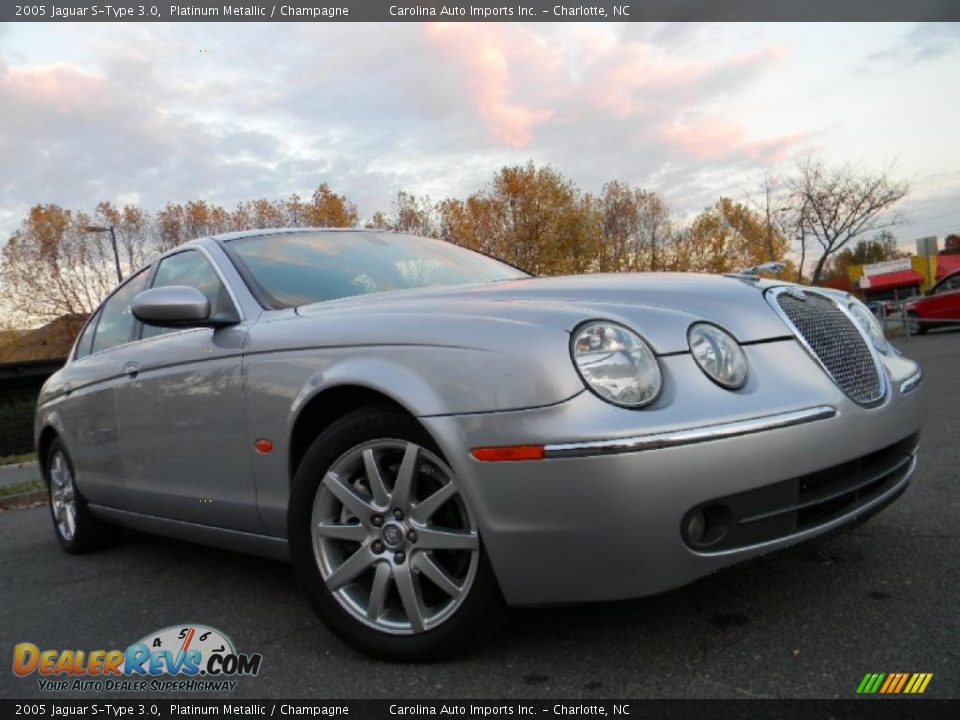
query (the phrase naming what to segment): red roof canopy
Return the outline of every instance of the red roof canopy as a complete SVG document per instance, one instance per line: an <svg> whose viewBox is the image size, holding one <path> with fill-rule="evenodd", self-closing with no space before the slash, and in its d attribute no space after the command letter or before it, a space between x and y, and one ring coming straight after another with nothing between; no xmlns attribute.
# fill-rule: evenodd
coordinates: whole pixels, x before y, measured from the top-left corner
<svg viewBox="0 0 960 720"><path fill-rule="evenodd" d="M956 271L960 270L960 254L953 254L949 255L937 255L937 266L936 279L938 280Z"/></svg>
<svg viewBox="0 0 960 720"><path fill-rule="evenodd" d="M910 269L877 275L869 276L870 283L869 287L864 289L871 290L893 288L915 285L920 284L924 279L922 275L914 270Z"/></svg>

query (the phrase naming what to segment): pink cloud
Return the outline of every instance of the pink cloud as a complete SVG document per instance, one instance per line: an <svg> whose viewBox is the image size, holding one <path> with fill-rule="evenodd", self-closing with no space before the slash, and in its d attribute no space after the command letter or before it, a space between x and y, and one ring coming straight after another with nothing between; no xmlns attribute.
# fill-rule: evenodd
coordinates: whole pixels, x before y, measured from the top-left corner
<svg viewBox="0 0 960 720"><path fill-rule="evenodd" d="M65 65L55 65L26 68L12 68L0 76L0 94L7 102L16 103L20 106L35 107L63 113L81 111L102 102L106 96L104 79Z"/></svg>
<svg viewBox="0 0 960 720"><path fill-rule="evenodd" d="M513 85L518 65L536 68L539 76L554 76L557 69L557 59L545 45L530 42L531 37L521 37L522 32L505 25L488 25L457 23L435 23L427 26L425 30L428 40L443 51L465 72L469 94L474 109L482 120L493 140L514 147L522 147L529 143L537 126L554 116L552 109L517 97Z"/></svg>
<svg viewBox="0 0 960 720"><path fill-rule="evenodd" d="M780 60L786 52L781 48L774 46L750 53L735 56L723 61L686 60L661 51L650 45L637 42L622 44L593 40L587 43L589 60L589 98L592 104L620 117L648 114L659 109L661 105L679 103L695 104L702 98L726 91L724 85L731 81L751 76L759 70Z"/></svg>
<svg viewBox="0 0 960 720"><path fill-rule="evenodd" d="M716 118L703 118L692 123L675 123L661 129L657 134L660 139L677 147L687 154L699 160L714 160L726 158L743 142L744 130L740 125Z"/></svg>
<svg viewBox="0 0 960 720"><path fill-rule="evenodd" d="M635 121L638 131L659 138L698 160L719 159L739 154L754 157L774 157L797 139L752 141L744 127L730 119L705 118L694 122L674 122L674 118L696 113L704 102L735 87L785 55L784 48L773 46L716 61L681 57L641 41L623 39L603 28L584 27L582 31L557 37L523 26L504 24L435 23L425 26L426 40L463 76L466 99L492 141L515 148L530 145L538 129L547 124L588 122L597 112L620 120Z"/></svg>
<svg viewBox="0 0 960 720"><path fill-rule="evenodd" d="M662 127L656 135L659 139L674 146L684 153L699 161L714 161L728 159L738 155L769 162L780 162L794 146L808 138L804 132L771 139L751 140L742 125L716 116L704 116L692 121L679 121Z"/></svg>

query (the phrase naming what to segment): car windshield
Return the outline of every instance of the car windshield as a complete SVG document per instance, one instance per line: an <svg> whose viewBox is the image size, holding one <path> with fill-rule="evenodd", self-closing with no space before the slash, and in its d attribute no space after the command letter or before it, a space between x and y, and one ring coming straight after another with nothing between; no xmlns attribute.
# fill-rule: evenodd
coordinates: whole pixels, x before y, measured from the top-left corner
<svg viewBox="0 0 960 720"><path fill-rule="evenodd" d="M292 307L309 303L384 291L489 282L527 277L522 271L483 255L440 241L385 232L331 232L327 231L256 236L229 241L228 247L246 270L264 299L274 308Z"/></svg>

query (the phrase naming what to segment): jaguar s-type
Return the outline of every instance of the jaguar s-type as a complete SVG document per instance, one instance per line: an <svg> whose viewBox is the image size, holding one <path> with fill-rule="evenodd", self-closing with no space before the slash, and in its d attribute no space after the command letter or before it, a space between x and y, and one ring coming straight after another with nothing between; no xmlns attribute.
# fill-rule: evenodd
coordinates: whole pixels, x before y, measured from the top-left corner
<svg viewBox="0 0 960 720"><path fill-rule="evenodd" d="M332 631L367 653L391 659L425 659L472 646L504 606L636 598L666 591L738 562L852 525L879 511L904 492L914 470L923 409L921 369L891 346L868 308L848 294L760 278L756 271L722 276L665 273L532 277L509 265L448 243L390 232L298 229L257 231L202 238L176 248L125 280L87 321L65 366L48 380L39 398L35 430L56 536L67 552L80 553L112 543L122 526L291 561L310 604Z"/></svg>

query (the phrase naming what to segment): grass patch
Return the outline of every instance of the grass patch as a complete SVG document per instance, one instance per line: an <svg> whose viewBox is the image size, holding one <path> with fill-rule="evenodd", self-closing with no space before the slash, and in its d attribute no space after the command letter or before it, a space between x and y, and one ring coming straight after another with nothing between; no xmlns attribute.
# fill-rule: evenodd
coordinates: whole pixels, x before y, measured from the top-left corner
<svg viewBox="0 0 960 720"><path fill-rule="evenodd" d="M38 479L28 481L6 486L0 486L0 497L2 497L45 489L44 483Z"/></svg>
<svg viewBox="0 0 960 720"><path fill-rule="evenodd" d="M23 464L22 463L35 461L37 459L35 453L31 452L29 453L0 457L0 466L13 465Z"/></svg>

